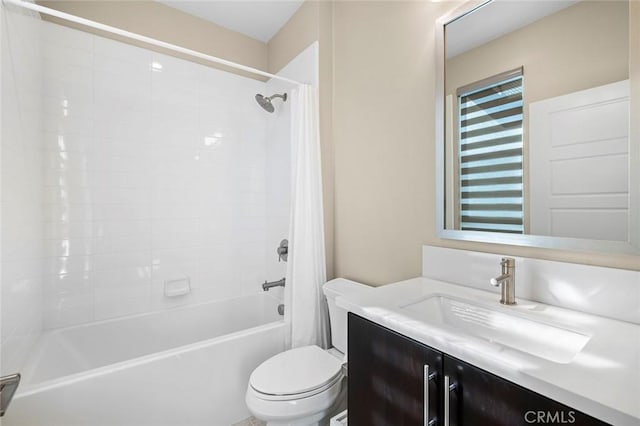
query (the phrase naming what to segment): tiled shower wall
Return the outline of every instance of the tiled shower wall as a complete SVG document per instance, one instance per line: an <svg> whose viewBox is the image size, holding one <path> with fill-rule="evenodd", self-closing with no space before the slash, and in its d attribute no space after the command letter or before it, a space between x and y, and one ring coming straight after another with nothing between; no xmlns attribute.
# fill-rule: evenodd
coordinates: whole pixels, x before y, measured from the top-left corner
<svg viewBox="0 0 640 426"><path fill-rule="evenodd" d="M264 83L48 23L43 24L45 105L44 110L44 228L46 248L45 270L45 328L57 327L193 303L222 299L260 291L262 281L281 277L266 277L267 262L276 262L275 244L267 244L266 183L268 179L266 134L268 114L255 103L254 95L266 91ZM188 279L193 290L188 295L169 299L163 295L165 280Z"/></svg>
<svg viewBox="0 0 640 426"><path fill-rule="evenodd" d="M0 35L2 46L1 71L2 75L1 160L0 220L1 248L1 335L0 375L19 372L23 360L42 329L42 299L43 285L41 267L43 243L42 212L42 159L40 146L41 122L41 67L40 24L37 18L21 10L15 12L0 7Z"/></svg>

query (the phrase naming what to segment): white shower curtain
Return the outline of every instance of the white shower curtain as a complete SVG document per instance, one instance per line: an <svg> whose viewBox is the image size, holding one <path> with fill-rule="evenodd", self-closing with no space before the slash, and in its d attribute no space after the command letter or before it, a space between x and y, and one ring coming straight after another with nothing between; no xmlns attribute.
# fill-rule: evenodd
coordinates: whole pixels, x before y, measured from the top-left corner
<svg viewBox="0 0 640 426"><path fill-rule="evenodd" d="M321 163L319 132L319 111L318 88L302 84L291 92L291 112L292 175L291 208L289 235L289 249L285 293L285 319L290 328L287 345L293 348L313 344L326 348L329 340L329 331L328 312L322 289L326 279Z"/></svg>

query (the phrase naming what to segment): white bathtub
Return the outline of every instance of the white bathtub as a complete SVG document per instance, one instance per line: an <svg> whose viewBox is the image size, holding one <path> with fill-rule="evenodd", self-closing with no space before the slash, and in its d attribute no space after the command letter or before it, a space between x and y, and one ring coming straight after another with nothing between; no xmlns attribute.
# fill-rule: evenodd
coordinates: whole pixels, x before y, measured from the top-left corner
<svg viewBox="0 0 640 426"><path fill-rule="evenodd" d="M3 426L227 426L250 416L243 400L249 375L262 361L284 350L284 323L277 311L278 300L266 293L239 298L53 330L45 333L23 372L23 380L9 409L2 421Z"/></svg>

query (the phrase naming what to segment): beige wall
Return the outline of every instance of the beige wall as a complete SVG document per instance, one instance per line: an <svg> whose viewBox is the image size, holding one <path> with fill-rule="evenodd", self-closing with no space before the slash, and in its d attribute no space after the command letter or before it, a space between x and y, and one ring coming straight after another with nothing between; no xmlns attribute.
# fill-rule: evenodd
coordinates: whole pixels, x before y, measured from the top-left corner
<svg viewBox="0 0 640 426"><path fill-rule="evenodd" d="M283 27L271 38L267 44L268 50L268 71L272 73L276 73L280 70L294 57L315 41L319 39L320 33L320 13L321 3L317 1L305 1L300 7Z"/></svg>
<svg viewBox="0 0 640 426"><path fill-rule="evenodd" d="M425 244L555 260L636 269L640 269L640 256L595 254L447 240L437 238L435 227L435 155L434 142L435 56L434 20L455 6L449 3L413 2L340 2L335 4L334 23L334 112L335 212L335 274L376 285L420 275L421 269L421 245Z"/></svg>
<svg viewBox="0 0 640 426"><path fill-rule="evenodd" d="M315 41L319 41L320 132L323 180L323 189L327 275L329 279L334 277L334 182L332 133L333 65L333 3L326 1L311 1L307 0L278 33L272 37L268 44L268 52L269 72L276 73L284 66L307 47Z"/></svg>
<svg viewBox="0 0 640 426"><path fill-rule="evenodd" d="M267 44L242 34L225 28L154 1L124 1L102 0L62 1L45 1L37 1L41 5L146 36L259 69L267 70ZM114 39L131 43L131 40L92 30L90 31ZM54 18L46 17L46 19L74 27L83 27ZM214 67L255 78L256 76L220 66ZM151 49L179 57L185 56L156 48Z"/></svg>
<svg viewBox="0 0 640 426"><path fill-rule="evenodd" d="M376 285L421 275L421 245L433 238L435 227L434 154L435 42L434 20L446 10L446 4L427 2L337 2L334 7L334 133L335 185L335 257L336 275Z"/></svg>

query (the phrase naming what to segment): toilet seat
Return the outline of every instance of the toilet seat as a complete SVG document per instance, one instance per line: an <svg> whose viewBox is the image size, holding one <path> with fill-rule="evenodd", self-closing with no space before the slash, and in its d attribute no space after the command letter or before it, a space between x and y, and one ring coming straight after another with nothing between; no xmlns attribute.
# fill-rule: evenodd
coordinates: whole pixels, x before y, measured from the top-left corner
<svg viewBox="0 0 640 426"><path fill-rule="evenodd" d="M339 385L339 383L342 378L342 374L338 374L333 380L313 390L308 391L303 393L295 394L277 395L273 394L269 394L263 393L259 391L252 387L252 389L257 397L266 401L292 401L310 397L317 395L331 388L337 384Z"/></svg>
<svg viewBox="0 0 640 426"><path fill-rule="evenodd" d="M263 400L282 401L309 397L325 391L333 386L342 379L342 364L340 360L317 346L306 346L283 352L269 359L256 368L251 375L249 382L250 387L256 392L256 396Z"/></svg>

